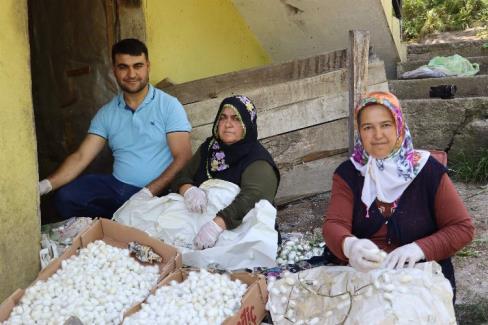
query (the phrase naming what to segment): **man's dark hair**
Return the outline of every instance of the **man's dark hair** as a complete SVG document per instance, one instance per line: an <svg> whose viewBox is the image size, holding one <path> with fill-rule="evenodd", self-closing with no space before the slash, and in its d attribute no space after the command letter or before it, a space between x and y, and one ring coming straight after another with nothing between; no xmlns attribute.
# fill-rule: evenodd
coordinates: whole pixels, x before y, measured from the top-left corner
<svg viewBox="0 0 488 325"><path fill-rule="evenodd" d="M131 38L127 38L129 39L124 39L114 44L112 48L112 63L115 64L115 58L117 54L127 54L133 56L138 56L144 53L147 60L149 60L148 54L148 50L145 44L137 39Z"/></svg>

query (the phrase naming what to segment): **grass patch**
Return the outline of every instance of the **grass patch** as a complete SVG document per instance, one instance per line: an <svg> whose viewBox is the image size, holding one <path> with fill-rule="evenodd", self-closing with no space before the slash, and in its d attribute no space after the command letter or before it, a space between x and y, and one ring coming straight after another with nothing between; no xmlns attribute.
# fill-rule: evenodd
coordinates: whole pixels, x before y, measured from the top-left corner
<svg viewBox="0 0 488 325"><path fill-rule="evenodd" d="M479 251L476 250L471 247L464 247L463 249L456 253L456 256L463 257L478 257L479 255Z"/></svg>
<svg viewBox="0 0 488 325"><path fill-rule="evenodd" d="M488 0L405 0L403 4L403 33L406 40L416 39L431 33L448 31L461 30L472 27L485 27L488 20Z"/></svg>
<svg viewBox="0 0 488 325"><path fill-rule="evenodd" d="M459 154L451 160L450 167L454 178L460 181L468 183L477 183L479 184L488 182L488 149L483 149L478 152L468 156L464 153Z"/></svg>
<svg viewBox="0 0 488 325"><path fill-rule="evenodd" d="M474 303L470 304L455 304L455 311L457 320L459 325L466 325L485 324L488 320L488 298L478 296L473 299Z"/></svg>

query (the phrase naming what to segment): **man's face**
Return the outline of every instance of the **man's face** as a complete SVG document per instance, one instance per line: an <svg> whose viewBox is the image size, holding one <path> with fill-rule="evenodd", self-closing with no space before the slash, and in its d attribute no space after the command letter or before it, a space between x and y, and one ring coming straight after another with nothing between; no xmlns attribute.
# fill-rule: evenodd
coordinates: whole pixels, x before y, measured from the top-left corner
<svg viewBox="0 0 488 325"><path fill-rule="evenodd" d="M113 66L113 71L116 79L119 86L125 93L134 94L138 93L146 87L149 81L149 62L144 53L138 56L134 56L127 54L116 54Z"/></svg>

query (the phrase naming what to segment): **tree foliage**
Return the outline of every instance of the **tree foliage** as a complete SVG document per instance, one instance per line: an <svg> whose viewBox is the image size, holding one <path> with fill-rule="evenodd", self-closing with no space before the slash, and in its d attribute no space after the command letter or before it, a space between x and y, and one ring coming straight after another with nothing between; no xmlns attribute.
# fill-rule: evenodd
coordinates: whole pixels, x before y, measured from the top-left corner
<svg viewBox="0 0 488 325"><path fill-rule="evenodd" d="M458 30L462 30L472 27L486 27L488 24L488 0L405 0L403 6L403 30L405 39L414 39L431 33L438 32Z"/></svg>

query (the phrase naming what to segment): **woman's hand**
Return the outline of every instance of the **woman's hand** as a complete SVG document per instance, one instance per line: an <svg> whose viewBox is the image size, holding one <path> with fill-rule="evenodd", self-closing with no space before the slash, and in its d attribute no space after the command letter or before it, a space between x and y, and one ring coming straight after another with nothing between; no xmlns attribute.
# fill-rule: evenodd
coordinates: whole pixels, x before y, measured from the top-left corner
<svg viewBox="0 0 488 325"><path fill-rule="evenodd" d="M384 264L386 268L390 269L397 268L395 269L403 268L407 262L409 268L413 268L416 262L417 262L426 258L421 248L414 242L409 244L397 248L388 254L385 260Z"/></svg>
<svg viewBox="0 0 488 325"><path fill-rule="evenodd" d="M343 251L345 256L348 257L350 265L355 269L361 272L367 272L373 269L377 268L381 265L382 259L379 248L371 240L367 239L359 239L355 237L351 236L346 238L343 243Z"/></svg>
<svg viewBox="0 0 488 325"><path fill-rule="evenodd" d="M203 225L200 229L194 240L194 244L199 250L213 247L218 239L219 235L223 232L225 228L223 228L217 224L214 220L223 218L217 217Z"/></svg>
<svg viewBox="0 0 488 325"><path fill-rule="evenodd" d="M202 213L206 211L207 203L207 198L205 192L199 188L194 186L190 186L183 194L185 204L188 210L192 212L198 213ZM182 185L184 186L188 184Z"/></svg>

